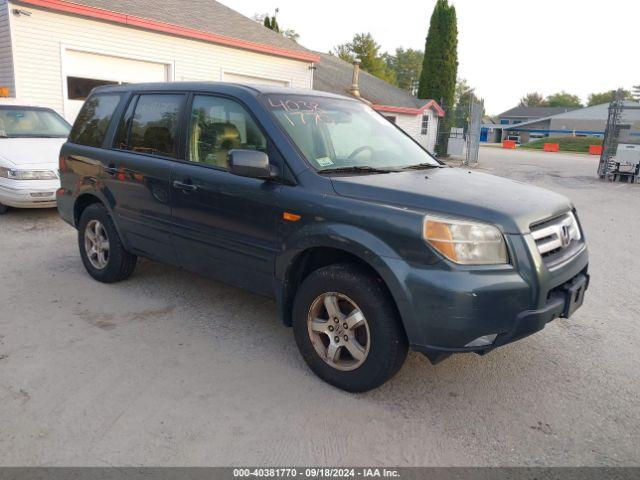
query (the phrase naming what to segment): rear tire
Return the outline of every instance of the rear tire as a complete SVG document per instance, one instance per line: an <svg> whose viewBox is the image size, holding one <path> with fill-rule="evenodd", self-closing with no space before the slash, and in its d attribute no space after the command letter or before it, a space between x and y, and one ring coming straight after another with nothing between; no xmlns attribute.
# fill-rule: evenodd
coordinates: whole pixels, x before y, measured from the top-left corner
<svg viewBox="0 0 640 480"><path fill-rule="evenodd" d="M293 326L295 339L303 358L314 373L329 384L350 392L364 392L382 385L399 371L407 356L408 342L392 301L379 279L352 264L336 264L316 270L305 279L298 289L293 305Z"/></svg>
<svg viewBox="0 0 640 480"><path fill-rule="evenodd" d="M106 208L101 204L96 203L88 206L81 215L78 231L78 239L80 254L84 265L87 271L95 280L105 283L113 283L121 281L129 277L134 272L137 261L137 257L126 251L113 222Z"/></svg>
<svg viewBox="0 0 640 480"><path fill-rule="evenodd" d="M9 207L1 203L0 204L0 215L2 215L6 213L8 211Z"/></svg>

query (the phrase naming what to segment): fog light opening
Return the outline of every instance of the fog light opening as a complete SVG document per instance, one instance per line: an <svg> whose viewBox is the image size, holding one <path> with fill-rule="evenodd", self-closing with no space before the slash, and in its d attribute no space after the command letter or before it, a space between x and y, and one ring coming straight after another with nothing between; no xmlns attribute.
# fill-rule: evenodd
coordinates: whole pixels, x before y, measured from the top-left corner
<svg viewBox="0 0 640 480"><path fill-rule="evenodd" d="M488 346L492 345L495 340L497 336L497 334L489 334L491 335L487 335L479 337L465 345L465 347L477 347Z"/></svg>

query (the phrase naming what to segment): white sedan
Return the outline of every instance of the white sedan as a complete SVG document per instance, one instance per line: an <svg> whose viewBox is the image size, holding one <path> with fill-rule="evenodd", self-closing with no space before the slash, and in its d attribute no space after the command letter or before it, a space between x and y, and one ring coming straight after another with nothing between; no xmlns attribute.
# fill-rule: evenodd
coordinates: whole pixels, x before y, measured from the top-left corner
<svg viewBox="0 0 640 480"><path fill-rule="evenodd" d="M60 149L68 136L71 127L61 116L51 109L47 108L0 103L0 214L5 213L8 207L27 208L44 208L56 206L55 192L60 186L58 167Z"/></svg>

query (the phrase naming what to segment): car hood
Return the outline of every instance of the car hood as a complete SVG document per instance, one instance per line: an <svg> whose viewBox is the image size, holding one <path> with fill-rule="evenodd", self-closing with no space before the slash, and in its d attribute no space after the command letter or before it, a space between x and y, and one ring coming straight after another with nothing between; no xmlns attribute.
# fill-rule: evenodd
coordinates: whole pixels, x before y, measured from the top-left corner
<svg viewBox="0 0 640 480"><path fill-rule="evenodd" d="M0 138L0 158L11 163L18 168L34 166L42 167L47 166L52 169L58 169L59 156L62 145L66 142L66 138Z"/></svg>
<svg viewBox="0 0 640 480"><path fill-rule="evenodd" d="M564 213L572 208L571 202L566 197L544 189L512 180L484 173L456 168L439 168L437 169L417 170L380 174L331 177L336 193L340 195L375 202L419 209L423 211L469 218L497 225L506 233L529 233L531 224Z"/></svg>

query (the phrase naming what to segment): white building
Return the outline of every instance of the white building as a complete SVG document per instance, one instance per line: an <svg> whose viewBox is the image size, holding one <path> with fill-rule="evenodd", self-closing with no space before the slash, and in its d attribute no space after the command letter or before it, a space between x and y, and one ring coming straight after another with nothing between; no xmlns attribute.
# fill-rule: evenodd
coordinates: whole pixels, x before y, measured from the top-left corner
<svg viewBox="0 0 640 480"><path fill-rule="evenodd" d="M360 71L357 77L358 94L354 92L352 87L354 66L333 55L327 54L320 54L321 60L317 65L314 77L314 89L350 96L358 96L384 115L391 121L406 132L430 152L434 151L437 137L439 118L443 117L446 112L433 100L418 99L408 92L394 86L364 71Z"/></svg>
<svg viewBox="0 0 640 480"><path fill-rule="evenodd" d="M53 108L72 123L91 89L103 84L174 81L227 81L321 90L349 96L353 66L333 56L312 52L279 34L213 0L126 0L0 0L0 96L16 97L27 103ZM362 71L360 78L361 97L393 121L429 150L434 151L439 118L444 113L435 101L417 99L408 93Z"/></svg>
<svg viewBox="0 0 640 480"><path fill-rule="evenodd" d="M82 103L92 88L103 84L160 81L227 81L288 86L299 88L312 88L313 66L319 59L318 55L213 0L131 0L127 1L93 0L0 0L0 94L54 109L70 121L74 120Z"/></svg>

